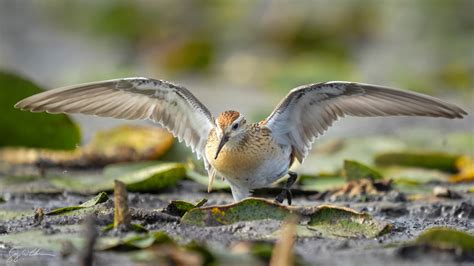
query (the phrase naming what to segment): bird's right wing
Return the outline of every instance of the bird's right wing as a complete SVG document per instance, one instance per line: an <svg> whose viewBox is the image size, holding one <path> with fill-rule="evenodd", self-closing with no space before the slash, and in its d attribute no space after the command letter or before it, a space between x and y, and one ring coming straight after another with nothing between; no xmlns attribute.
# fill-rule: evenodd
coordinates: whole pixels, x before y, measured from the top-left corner
<svg viewBox="0 0 474 266"><path fill-rule="evenodd" d="M332 81L301 86L294 89L284 98L267 119L261 123L271 129L272 135L280 144L291 145L295 156L300 162L306 157L316 137L321 135L337 120L347 115L362 117L387 116L421 116L455 118L461 118L468 113L456 106L427 95L368 84L350 82Z"/></svg>
<svg viewBox="0 0 474 266"><path fill-rule="evenodd" d="M77 113L125 119L149 119L160 124L168 129L181 143L182 139L196 153L198 158L204 157L206 166L210 170L204 151L206 142L210 131L214 126L214 120L208 109L192 94L185 88L165 81L145 78L123 78L78 85L50 90L27 98L17 103L15 107L24 110L29 110L33 112L64 113Z"/></svg>

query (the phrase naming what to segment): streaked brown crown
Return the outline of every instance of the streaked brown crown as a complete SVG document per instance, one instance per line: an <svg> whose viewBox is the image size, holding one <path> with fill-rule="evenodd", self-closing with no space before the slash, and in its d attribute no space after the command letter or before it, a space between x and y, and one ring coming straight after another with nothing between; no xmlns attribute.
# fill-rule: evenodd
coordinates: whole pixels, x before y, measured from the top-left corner
<svg viewBox="0 0 474 266"><path fill-rule="evenodd" d="M240 113L236 111L224 111L218 116L217 121L218 126L222 129L224 129L226 128L234 122L240 115Z"/></svg>

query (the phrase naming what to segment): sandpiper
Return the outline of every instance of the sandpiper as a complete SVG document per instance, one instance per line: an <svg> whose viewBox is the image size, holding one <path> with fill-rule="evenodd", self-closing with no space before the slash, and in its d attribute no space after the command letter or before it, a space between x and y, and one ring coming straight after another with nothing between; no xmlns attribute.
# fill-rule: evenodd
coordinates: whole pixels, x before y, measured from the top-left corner
<svg viewBox="0 0 474 266"><path fill-rule="evenodd" d="M207 108L186 88L167 81L138 77L102 81L54 89L29 97L17 103L14 107L34 112L65 113L77 113L125 119L149 119L168 129L180 142L184 140L198 158L202 158L209 177L209 192L216 175L222 176L230 185L234 200L238 201L250 196L253 189L265 187L288 174L289 178L282 191L275 200L282 203L286 196L291 205L291 187L298 176L289 170L294 161L303 162L316 138L321 135L339 118L346 116L372 117L379 116L419 116L453 118L463 118L467 113L457 106L427 95L374 85L353 82L335 81L304 85L293 89L289 93L266 119L257 123L248 123L243 115L237 111L224 111L215 120Z"/></svg>

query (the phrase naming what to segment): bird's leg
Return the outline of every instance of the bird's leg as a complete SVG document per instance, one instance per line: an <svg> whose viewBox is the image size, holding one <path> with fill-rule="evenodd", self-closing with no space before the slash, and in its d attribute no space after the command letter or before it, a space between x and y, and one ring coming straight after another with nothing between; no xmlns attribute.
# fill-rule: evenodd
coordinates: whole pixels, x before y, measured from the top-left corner
<svg viewBox="0 0 474 266"><path fill-rule="evenodd" d="M288 178L286 183L284 186L282 191L275 199L276 202L281 203L284 201L285 197L287 198L288 204L289 205L291 205L292 201L292 196L291 189L292 185L296 182L297 176L298 175L294 172L290 171L287 173L289 174L289 178Z"/></svg>

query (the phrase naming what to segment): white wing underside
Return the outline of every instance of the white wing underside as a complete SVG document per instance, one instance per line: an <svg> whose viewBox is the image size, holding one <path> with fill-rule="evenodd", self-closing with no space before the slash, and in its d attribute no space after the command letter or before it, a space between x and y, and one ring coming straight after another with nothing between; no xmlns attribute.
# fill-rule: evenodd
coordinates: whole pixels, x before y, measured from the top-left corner
<svg viewBox="0 0 474 266"><path fill-rule="evenodd" d="M214 126L214 120L208 109L185 88L165 81L145 78L124 78L78 85L50 90L27 98L16 104L15 107L33 112L64 113L76 113L124 119L146 119L151 120L165 127L180 141L184 141L196 154L198 159L203 156L207 170L211 170L204 152L205 145L210 131Z"/></svg>
<svg viewBox="0 0 474 266"><path fill-rule="evenodd" d="M320 83L301 86L294 89L284 98L272 113L263 123L267 125L276 141L283 145L291 145L297 159L302 162L307 155L315 138L323 134L336 120L346 115L362 117L387 116L421 116L455 118L461 118L468 113L456 106L426 95L367 84L334 81L332 82Z"/></svg>

